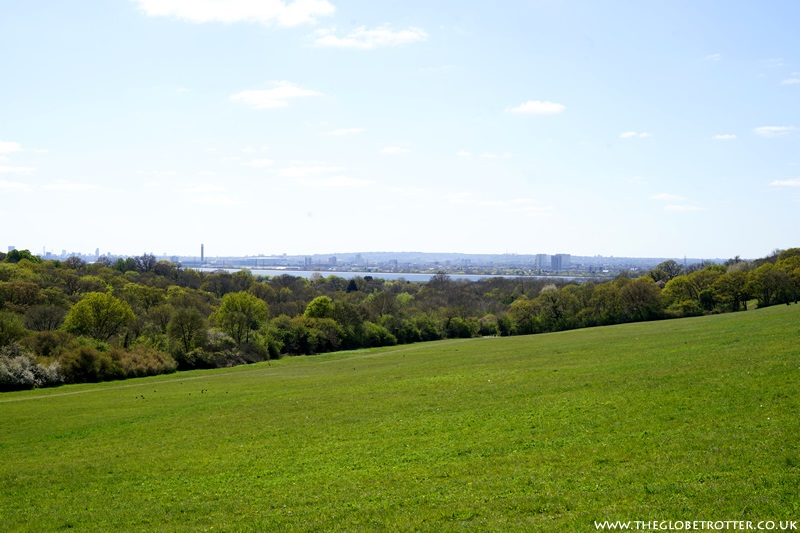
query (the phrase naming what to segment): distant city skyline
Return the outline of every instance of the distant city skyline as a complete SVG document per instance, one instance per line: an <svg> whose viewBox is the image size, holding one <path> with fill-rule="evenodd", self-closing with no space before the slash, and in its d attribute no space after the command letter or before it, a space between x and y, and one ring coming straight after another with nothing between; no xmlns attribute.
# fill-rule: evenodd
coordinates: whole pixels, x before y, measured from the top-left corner
<svg viewBox="0 0 800 533"><path fill-rule="evenodd" d="M63 249L133 255L146 252L199 256L199 243L205 243L205 255L332 254L345 250L402 250L534 254L541 252L637 257L764 257L774 249L797 246L800 211L800 3L786 0L765 3L597 1L405 2L214 0L87 0L79 3L31 0L0 4L0 62L0 200L4 209L0 246L59 252Z"/></svg>

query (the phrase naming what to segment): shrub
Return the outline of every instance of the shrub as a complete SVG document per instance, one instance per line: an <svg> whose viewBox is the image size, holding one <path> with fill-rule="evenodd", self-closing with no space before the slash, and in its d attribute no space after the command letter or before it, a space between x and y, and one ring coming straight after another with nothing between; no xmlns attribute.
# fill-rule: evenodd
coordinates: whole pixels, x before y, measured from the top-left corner
<svg viewBox="0 0 800 533"><path fill-rule="evenodd" d="M22 338L27 333L20 317L16 314L4 311L0 311L0 347L10 344Z"/></svg>
<svg viewBox="0 0 800 533"><path fill-rule="evenodd" d="M174 372L179 365L173 357L159 350L143 345L137 345L129 350L125 350L121 348L115 348L110 351L110 355L120 370L126 378L149 376Z"/></svg>
<svg viewBox="0 0 800 533"><path fill-rule="evenodd" d="M34 332L23 338L20 342L29 350L39 356L48 357L57 357L66 350L74 348L78 346L78 341L74 336L64 331L55 330L57 331L40 331Z"/></svg>
<svg viewBox="0 0 800 533"><path fill-rule="evenodd" d="M58 358L65 381L69 383L76 383L95 382L118 379L122 379L126 376L123 371L108 352L100 351L92 346L83 345L64 353Z"/></svg>
<svg viewBox="0 0 800 533"><path fill-rule="evenodd" d="M0 349L0 391L23 390L40 387L54 386L63 383L64 379L59 370L59 364L53 361L48 364L41 364L36 362L34 356L24 352L18 344L11 344Z"/></svg>
<svg viewBox="0 0 800 533"><path fill-rule="evenodd" d="M369 347L392 346L397 344L397 338L393 335L384 327L366 320L363 325L363 340L365 347Z"/></svg>

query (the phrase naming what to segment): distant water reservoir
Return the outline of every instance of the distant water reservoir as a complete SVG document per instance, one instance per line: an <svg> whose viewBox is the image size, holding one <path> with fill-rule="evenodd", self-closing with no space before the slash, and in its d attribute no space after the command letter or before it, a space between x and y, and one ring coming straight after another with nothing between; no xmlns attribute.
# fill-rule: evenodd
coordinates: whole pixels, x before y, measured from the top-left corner
<svg viewBox="0 0 800 533"><path fill-rule="evenodd" d="M316 274L325 277L333 275L347 279L370 276L376 278L391 280L403 279L407 281L418 282L427 282L437 273L392 273L388 272L326 271L313 271L286 269L247 269L255 276L267 276L272 277L284 275L288 275L310 279ZM560 281L586 281L586 277L560 276L516 276L448 274L452 280L463 280L476 281L489 278L506 278L523 277L533 279ZM244 269L242 268L228 268L198 267L193 269L202 272L212 272L223 271L234 273Z"/></svg>

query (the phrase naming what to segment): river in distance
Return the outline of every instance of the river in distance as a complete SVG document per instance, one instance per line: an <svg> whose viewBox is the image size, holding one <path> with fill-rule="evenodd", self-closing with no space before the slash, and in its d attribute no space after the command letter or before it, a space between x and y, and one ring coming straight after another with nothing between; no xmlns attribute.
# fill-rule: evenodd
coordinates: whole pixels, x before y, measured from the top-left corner
<svg viewBox="0 0 800 533"><path fill-rule="evenodd" d="M327 271L313 271L286 269L247 269L255 276L265 276L274 277L284 275L290 275L309 279L317 275L324 277L332 275L347 279L370 276L376 278L391 280L401 279L413 282L427 282L437 273L411 273L389 272ZM523 277L533 279L560 281L583 281L587 279L571 276L518 276L450 274L450 279L476 281L489 278L504 278ZM202 272L214 272L223 271L234 273L244 269L240 268L226 268L198 267L193 269Z"/></svg>

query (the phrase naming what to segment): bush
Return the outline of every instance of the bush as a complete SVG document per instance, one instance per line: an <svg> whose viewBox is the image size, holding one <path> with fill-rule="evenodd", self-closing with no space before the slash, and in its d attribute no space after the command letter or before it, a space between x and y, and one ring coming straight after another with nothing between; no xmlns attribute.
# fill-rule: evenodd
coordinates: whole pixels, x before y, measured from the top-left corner
<svg viewBox="0 0 800 533"><path fill-rule="evenodd" d="M53 331L40 331L34 332L20 340L24 347L38 356L49 357L57 357L66 350L77 347L78 343L77 339L72 335L64 331L57 330Z"/></svg>
<svg viewBox="0 0 800 533"><path fill-rule="evenodd" d="M125 378L125 373L108 352L102 352L92 346L83 345L63 353L58 359L66 382L71 383L97 382Z"/></svg>
<svg viewBox="0 0 800 533"><path fill-rule="evenodd" d="M0 311L0 347L8 345L15 342L23 337L26 332L24 325L20 317L16 314L4 311Z"/></svg>
<svg viewBox="0 0 800 533"><path fill-rule="evenodd" d="M40 364L36 362L34 356L24 352L18 344L11 344L0 349L0 391L23 390L40 387L54 386L63 383L64 379L59 370L59 365L56 361L48 364Z"/></svg>
<svg viewBox="0 0 800 533"><path fill-rule="evenodd" d="M397 344L397 338L393 335L384 327L366 320L363 324L363 341L365 347L369 347L392 346Z"/></svg>
<svg viewBox="0 0 800 533"><path fill-rule="evenodd" d="M178 364L174 358L167 354L154 348L143 345L138 345L129 350L125 350L121 348L116 348L111 350L110 355L125 378L150 376L174 372L177 368Z"/></svg>

